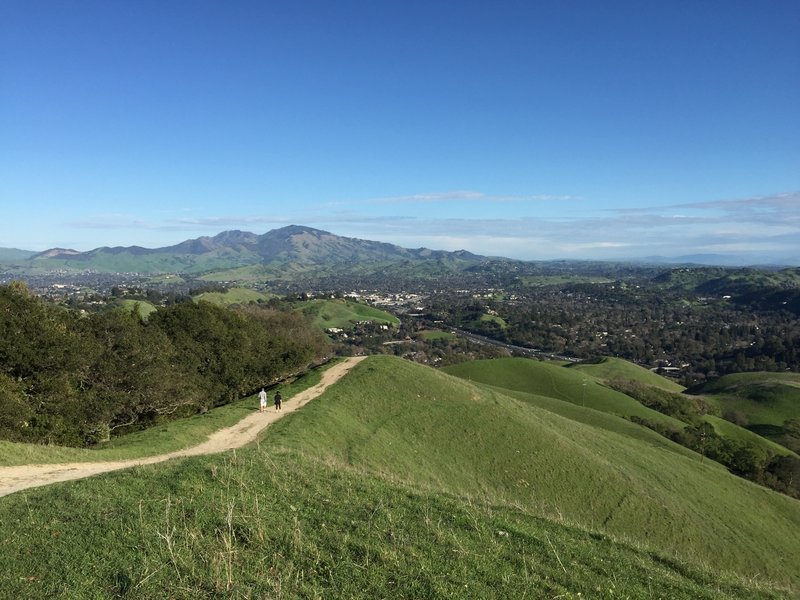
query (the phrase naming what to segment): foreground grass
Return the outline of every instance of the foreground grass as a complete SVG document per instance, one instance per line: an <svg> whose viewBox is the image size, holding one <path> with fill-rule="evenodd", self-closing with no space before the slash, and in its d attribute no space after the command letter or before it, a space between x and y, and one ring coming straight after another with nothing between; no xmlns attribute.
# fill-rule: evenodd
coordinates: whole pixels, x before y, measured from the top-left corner
<svg viewBox="0 0 800 600"><path fill-rule="evenodd" d="M50 464L68 462L84 462L122 460L168 453L201 443L212 433L222 428L230 427L246 416L258 410L258 399L253 395L187 418L169 422L138 432L115 438L108 442L89 449L84 449L36 444L17 443L0 440L0 466L9 466L29 464ZM271 388L272 392L279 390L284 398L288 398L318 383L325 366L304 374L291 383L284 383Z"/></svg>
<svg viewBox="0 0 800 600"><path fill-rule="evenodd" d="M270 437L289 447L420 487L522 508L530 513L575 524L590 531L598 531L692 563L706 563L719 570L796 585L800 584L800 570L792 557L800 556L800 502L731 475L716 463L667 449L651 440L573 420L498 392L393 357L370 357L319 401L275 425Z"/></svg>
<svg viewBox="0 0 800 600"><path fill-rule="evenodd" d="M29 598L619 598L798 598L800 571L794 559L800 554L800 503L731 476L712 463L672 452L613 425L613 415L603 415L605 427L570 419L529 402L393 357L370 357L313 403L273 424L257 444L231 453L174 461L21 492L0 499L0 597Z"/></svg>
<svg viewBox="0 0 800 600"><path fill-rule="evenodd" d="M440 493L425 492L358 470L347 468L264 444L229 455L186 459L158 467L146 467L19 494L0 500L0 535L5 550L0 554L0 594L10 598L187 598L607 598L668 598L673 599L780 598L791 592L692 566L566 525L541 519L515 508L474 502Z"/></svg>

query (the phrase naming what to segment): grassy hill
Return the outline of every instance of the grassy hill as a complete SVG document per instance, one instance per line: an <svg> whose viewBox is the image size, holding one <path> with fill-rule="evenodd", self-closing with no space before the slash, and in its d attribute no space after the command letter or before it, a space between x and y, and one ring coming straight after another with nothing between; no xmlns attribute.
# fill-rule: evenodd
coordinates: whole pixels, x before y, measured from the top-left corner
<svg viewBox="0 0 800 600"><path fill-rule="evenodd" d="M357 322L367 321L394 326L399 325L399 319L384 311L373 307L348 300L338 299L324 300L316 299L298 303L294 307L313 319L314 325L322 329L333 328L339 328L350 331Z"/></svg>
<svg viewBox="0 0 800 600"><path fill-rule="evenodd" d="M787 420L800 418L800 374L790 373L757 372L725 375L717 380L692 387L686 393L700 395L717 407L722 415L733 412L744 416L746 420L746 428L779 444L785 443L785 432L783 425Z"/></svg>
<svg viewBox="0 0 800 600"><path fill-rule="evenodd" d="M723 410L728 408L742 411L752 423L780 425L786 420L800 416L800 373L775 373L757 372L725 375L714 381L690 388L687 393L703 395L714 402Z"/></svg>
<svg viewBox="0 0 800 600"><path fill-rule="evenodd" d="M157 310L156 306L149 302L140 300L124 299L118 302L120 306L132 311L137 308L138 308L140 314L145 320L153 312Z"/></svg>
<svg viewBox="0 0 800 600"><path fill-rule="evenodd" d="M643 367L622 359L611 357L603 357L596 361L577 363L571 363L568 367L588 374L597 379L604 381L619 379L634 381L670 391L680 392L686 389L676 382L651 371Z"/></svg>
<svg viewBox="0 0 800 600"><path fill-rule="evenodd" d="M717 569L799 583L800 571L789 558L800 552L800 539L785 534L800 527L800 503L740 479L696 456L684 456L618 433L577 422L463 380L445 377L429 369L388 357L372 358L309 410L292 417L303 425L290 428L286 422L276 429L276 441L328 461L348 465L429 490L441 490L483 501L519 507L538 515L578 526L694 562L703 562Z"/></svg>
<svg viewBox="0 0 800 600"><path fill-rule="evenodd" d="M800 570L793 559L800 554L800 503L734 477L712 464L629 435L568 418L490 388L392 357L371 357L313 403L275 423L257 445L231 454L182 460L29 491L0 499L0 589L11 598L163 597L166 589L172 598L341 598L732 598L781 598L799 595ZM584 415L591 409L559 400Z"/></svg>
<svg viewBox="0 0 800 600"><path fill-rule="evenodd" d="M772 441L768 438L716 416L712 415L706 415L702 418L714 427L715 432L719 435L726 438L745 443L758 448L762 448L771 452L776 455L791 455L798 456L794 452L783 446L778 443Z"/></svg>
<svg viewBox="0 0 800 600"><path fill-rule="evenodd" d="M510 390L554 398L622 417L635 416L682 430L685 423L646 407L630 397L607 387L593 377L584 375L580 370L567 368L558 364L522 358L504 358L498 359L472 361L444 368L445 372L473 381L483 383Z"/></svg>
<svg viewBox="0 0 800 600"><path fill-rule="evenodd" d="M256 302L269 300L270 296L254 290L246 288L231 288L223 292L205 292L195 297L195 301L201 300L224 306L236 304L247 304L251 302Z"/></svg>

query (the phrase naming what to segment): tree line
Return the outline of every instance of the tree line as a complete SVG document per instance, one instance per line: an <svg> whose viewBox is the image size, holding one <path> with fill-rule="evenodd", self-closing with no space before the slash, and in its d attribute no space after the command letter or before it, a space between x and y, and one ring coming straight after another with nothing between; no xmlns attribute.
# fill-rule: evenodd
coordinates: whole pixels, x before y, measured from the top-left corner
<svg viewBox="0 0 800 600"><path fill-rule="evenodd" d="M432 296L428 305L428 321L438 321L508 343L584 359L602 355L617 356L648 367L675 366L681 368L684 386L732 372L800 370L800 321L793 312L781 309L755 310L724 299L699 298L693 291L667 290L656 287L622 285L618 283L553 286L517 294L512 298L477 298L449 293ZM498 319L486 319L487 314L497 315Z"/></svg>
<svg viewBox="0 0 800 600"><path fill-rule="evenodd" d="M297 313L252 306L230 309L203 302L183 302L160 308L144 320L137 310L119 309L88 313L50 303L32 294L23 283L0 286L0 437L7 440L82 446L89 446L123 433L204 411L230 402L299 370L328 353L328 340Z"/></svg>

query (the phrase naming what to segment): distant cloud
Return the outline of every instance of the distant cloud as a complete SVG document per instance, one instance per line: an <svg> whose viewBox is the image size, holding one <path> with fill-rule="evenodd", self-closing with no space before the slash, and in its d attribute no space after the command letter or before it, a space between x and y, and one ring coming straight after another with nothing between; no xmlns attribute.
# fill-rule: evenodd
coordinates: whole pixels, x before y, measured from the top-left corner
<svg viewBox="0 0 800 600"><path fill-rule="evenodd" d="M452 191L448 192L423 193L403 196L384 197L361 200L348 200L326 203L327 206L338 206L412 204L423 204L461 202L506 203L574 201L583 199L577 196L545 194L525 195L494 195L476 191Z"/></svg>
<svg viewBox="0 0 800 600"><path fill-rule="evenodd" d="M751 256L753 261L800 256L800 193L789 193L751 198L665 205L640 209L613 209L594 217L579 211L562 211L559 217L524 216L512 217L508 211L494 211L499 217L431 217L402 209L413 204L453 202L540 202L579 201L575 196L503 196L467 191L380 198L362 202L365 210L358 210L359 206L319 205L313 210L276 214L189 216L183 211L160 215L149 221L122 214L93 215L69 223L71 227L114 231L129 230L109 236L117 240L134 240L133 244L156 246L180 241L175 233L167 239L167 232L182 232L182 239L218 233L226 229L242 229L260 233L290 224L305 225L327 230L339 235L390 242L403 246L451 250L465 249L480 254L535 260L560 258L603 259L639 258L653 255L674 256L701 253L737 254ZM396 215L370 215L366 208L370 204L397 205Z"/></svg>

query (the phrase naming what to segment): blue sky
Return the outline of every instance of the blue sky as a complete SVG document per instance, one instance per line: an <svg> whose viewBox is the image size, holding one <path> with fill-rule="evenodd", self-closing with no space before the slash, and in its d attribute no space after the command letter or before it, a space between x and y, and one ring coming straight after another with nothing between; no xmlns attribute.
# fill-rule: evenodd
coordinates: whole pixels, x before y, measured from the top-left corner
<svg viewBox="0 0 800 600"><path fill-rule="evenodd" d="M4 0L0 6L0 246L39 250L57 246L85 250L104 245L163 246L233 228L262 233L289 224L303 224L339 234L400 244L533 259L576 258L603 259L719 252L747 261L800 259L800 3L793 1L598 2L562 0L534 2L241 2Z"/></svg>

